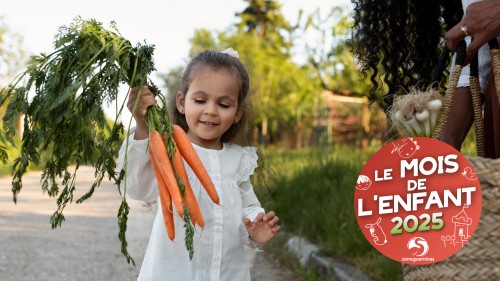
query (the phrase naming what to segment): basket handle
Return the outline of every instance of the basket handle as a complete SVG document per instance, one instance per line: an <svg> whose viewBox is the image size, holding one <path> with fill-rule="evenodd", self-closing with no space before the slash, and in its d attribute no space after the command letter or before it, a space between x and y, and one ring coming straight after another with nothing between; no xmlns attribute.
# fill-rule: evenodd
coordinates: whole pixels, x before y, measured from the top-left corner
<svg viewBox="0 0 500 281"><path fill-rule="evenodd" d="M472 99L473 109L474 123L474 127L476 138L476 148L478 156L485 157L485 144L483 115L481 93L479 78L479 69L478 54L476 53L472 59L470 63L470 91Z"/></svg>
<svg viewBox="0 0 500 281"><path fill-rule="evenodd" d="M439 119L437 122L435 129L432 136L434 138L441 139L445 129L453 99L453 98L460 75L465 62L466 50L466 44L464 40L459 42L458 47L456 51L455 64L448 81L448 86L445 93L444 100Z"/></svg>

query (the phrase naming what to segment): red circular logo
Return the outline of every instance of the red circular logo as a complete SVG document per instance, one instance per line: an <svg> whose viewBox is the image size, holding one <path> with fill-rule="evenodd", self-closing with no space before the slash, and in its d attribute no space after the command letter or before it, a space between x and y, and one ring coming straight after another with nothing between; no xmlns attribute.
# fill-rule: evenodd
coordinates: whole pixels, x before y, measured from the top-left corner
<svg viewBox="0 0 500 281"><path fill-rule="evenodd" d="M463 247L470 239L477 226L480 217L482 203L480 183L469 161L454 148L436 139L419 137L401 139L388 144L374 154L364 167L358 178L354 195L354 207L359 226L368 241L382 254L396 261L408 264L428 264L437 262L451 256Z"/></svg>

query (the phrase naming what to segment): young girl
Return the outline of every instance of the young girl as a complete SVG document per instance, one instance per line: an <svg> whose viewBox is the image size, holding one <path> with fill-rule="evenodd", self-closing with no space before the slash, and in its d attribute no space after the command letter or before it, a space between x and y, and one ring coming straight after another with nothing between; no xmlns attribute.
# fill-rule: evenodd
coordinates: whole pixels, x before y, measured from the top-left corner
<svg viewBox="0 0 500 281"><path fill-rule="evenodd" d="M185 246L183 221L178 215L174 215L176 236L173 242L168 239L164 223L162 212L158 211L155 218L150 239L138 280L250 280L249 269L249 261L245 250L267 242L279 232L278 218L272 211L266 214L261 207L250 182L250 177L257 166L256 147L242 147L230 143L236 136L245 119L249 86L249 76L234 50L229 49L224 52L206 51L199 54L188 64L183 76L180 90L172 103L173 121L184 129L213 181L220 198L220 206L213 203L190 168L186 165L190 183L197 199L204 217L205 225L203 230L199 229L194 238L194 256L190 262ZM145 118L147 107L156 105L156 101L149 90L143 88L134 116L137 125L135 131L129 137L127 173L127 194L133 199L145 201L156 201L161 209L156 180L147 151L148 133ZM138 88L130 92L128 107L131 112L138 95ZM121 160L125 152L124 145L120 152Z"/></svg>

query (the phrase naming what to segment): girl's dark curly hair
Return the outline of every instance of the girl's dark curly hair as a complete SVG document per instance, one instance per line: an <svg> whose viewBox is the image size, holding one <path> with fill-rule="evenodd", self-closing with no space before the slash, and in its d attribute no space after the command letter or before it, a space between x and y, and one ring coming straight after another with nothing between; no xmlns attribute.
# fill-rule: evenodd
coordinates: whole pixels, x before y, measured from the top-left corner
<svg viewBox="0 0 500 281"><path fill-rule="evenodd" d="M452 27L461 20L463 14L461 0L386 0L382 1L374 0L352 0L354 7L354 25L351 46L353 52L361 64L361 71L371 78L372 86L368 95L372 101L376 100L377 93L381 91L383 84L388 85L388 91L384 97L384 109L389 109L392 104L394 95L403 93L413 86L427 87L433 83L437 77L443 78L437 81L441 83L447 78L442 75L435 76L434 72L439 60L443 70L449 59L449 52L444 46L443 40L445 31Z"/></svg>

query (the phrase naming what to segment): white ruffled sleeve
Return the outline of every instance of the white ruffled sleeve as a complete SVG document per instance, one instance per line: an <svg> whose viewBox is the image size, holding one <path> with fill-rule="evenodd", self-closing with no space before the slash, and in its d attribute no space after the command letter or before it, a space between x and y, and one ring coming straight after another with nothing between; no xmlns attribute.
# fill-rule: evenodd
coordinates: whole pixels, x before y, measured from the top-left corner
<svg viewBox="0 0 500 281"><path fill-rule="evenodd" d="M250 177L254 172L257 167L257 159L258 161L257 151L255 147L243 147L242 150L243 155L238 172L237 181L239 186L242 203L242 209L243 219L248 218L253 222L260 212L265 214L265 211L262 207L254 192L253 187L250 180Z"/></svg>
<svg viewBox="0 0 500 281"><path fill-rule="evenodd" d="M148 139L140 140L134 140L134 130L132 129L128 138L128 149L126 149L126 138L124 141L119 152L119 162L117 166L117 170L119 173L125 163L125 154L127 151L127 158L126 175L120 186L120 190L124 190L124 181L126 181L127 188L126 193L130 198L137 200L146 201L146 202L155 200L157 198L158 194L157 184L155 175L151 165L149 155L147 151Z"/></svg>
<svg viewBox="0 0 500 281"><path fill-rule="evenodd" d="M256 147L243 147L242 150L243 155L238 172L237 181L240 188L240 191L242 203L242 212L243 220L247 219L254 221L260 213L265 214L265 211L262 207L253 189L250 179L250 177L254 172L258 165L257 163L258 157ZM244 232L242 236L242 241L246 248L251 250L260 251L260 247L261 245L253 241L249 236L245 226L243 226Z"/></svg>
<svg viewBox="0 0 500 281"><path fill-rule="evenodd" d="M257 152L257 148L255 147L242 147L242 154L243 154L242 158L238 172L237 180L238 184L242 184L241 183L249 180L251 175L253 174L258 165L257 163L258 157Z"/></svg>

